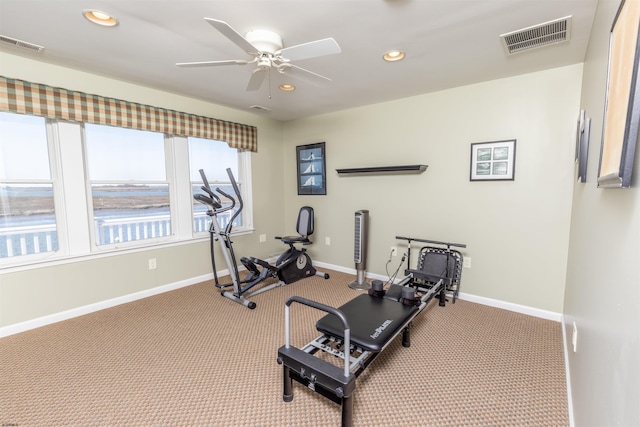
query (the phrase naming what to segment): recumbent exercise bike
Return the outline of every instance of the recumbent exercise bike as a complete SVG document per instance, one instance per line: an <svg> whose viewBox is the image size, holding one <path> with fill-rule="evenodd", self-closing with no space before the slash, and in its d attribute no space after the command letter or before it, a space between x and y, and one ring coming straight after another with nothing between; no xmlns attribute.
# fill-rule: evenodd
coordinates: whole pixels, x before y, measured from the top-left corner
<svg viewBox="0 0 640 427"><path fill-rule="evenodd" d="M296 244L307 245L313 243L308 239L314 230L314 209L306 205L299 210L296 230L299 236L274 237L290 247L277 258L275 265L255 257L241 257L240 261L248 272L244 279L240 279L238 268L231 238L231 234L234 221L240 214L243 208L243 201L236 181L230 168L226 169L237 200L238 209L234 211L236 204L235 198L217 187L213 192L203 170L199 170L204 185L200 188L207 194L195 194L193 198L208 207L207 214L210 218L209 228L211 261L214 275L215 286L222 289L221 295L253 310L257 304L247 298L274 288L292 283L307 277L317 275L326 279L330 278L327 273L319 272L313 267L311 258L306 252L306 248L296 248ZM221 251L228 267L231 283L221 284L218 279L215 260L214 247L214 241L219 242ZM221 228L217 216L226 212L232 212L225 227ZM279 281L249 292L253 287L270 278L277 278ZM230 201L230 205L224 206L217 193Z"/></svg>

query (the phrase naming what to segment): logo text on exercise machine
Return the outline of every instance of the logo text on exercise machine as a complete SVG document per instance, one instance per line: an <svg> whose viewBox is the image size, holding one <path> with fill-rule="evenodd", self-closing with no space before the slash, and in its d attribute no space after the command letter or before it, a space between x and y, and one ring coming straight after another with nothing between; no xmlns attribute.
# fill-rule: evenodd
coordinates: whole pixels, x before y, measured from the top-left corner
<svg viewBox="0 0 640 427"><path fill-rule="evenodd" d="M389 319L385 321L377 328L376 329L373 334L370 335L371 338L375 339L390 325L393 321Z"/></svg>

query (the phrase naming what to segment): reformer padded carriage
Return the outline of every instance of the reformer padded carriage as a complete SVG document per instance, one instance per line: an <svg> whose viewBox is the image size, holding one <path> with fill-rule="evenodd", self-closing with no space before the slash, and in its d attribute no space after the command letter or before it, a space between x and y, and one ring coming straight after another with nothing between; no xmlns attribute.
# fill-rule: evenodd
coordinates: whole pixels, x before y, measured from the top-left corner
<svg viewBox="0 0 640 427"><path fill-rule="evenodd" d="M356 386L356 379L377 356L402 332L402 345L409 348L411 323L426 307L434 296L439 295L439 305L444 307L447 293L451 294L454 302L459 290L463 258L460 252L452 250L451 246L466 247L466 245L402 237L396 237L408 241L407 265L410 265L411 241L441 245L446 247L429 246L421 248L416 268L406 270L406 277L384 290L382 281L374 281L368 293L359 295L337 309L314 301L295 296L288 299L285 306L285 345L278 350L278 363L283 364L283 400L289 403L293 398L293 379L342 406L342 427L352 427L353 399ZM302 348L293 347L290 342L290 305L294 302L309 306L328 313L316 323L316 329L322 334ZM343 360L345 365L341 368L318 357L322 353L327 353Z"/></svg>

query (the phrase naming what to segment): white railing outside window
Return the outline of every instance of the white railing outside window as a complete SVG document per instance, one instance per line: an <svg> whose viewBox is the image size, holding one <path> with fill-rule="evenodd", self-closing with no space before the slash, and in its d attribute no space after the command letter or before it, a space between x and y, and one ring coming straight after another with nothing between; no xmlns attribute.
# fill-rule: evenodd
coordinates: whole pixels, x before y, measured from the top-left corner
<svg viewBox="0 0 640 427"><path fill-rule="evenodd" d="M0 258L56 251L58 247L57 233L55 224L31 226L25 226L6 228L0 230Z"/></svg>
<svg viewBox="0 0 640 427"><path fill-rule="evenodd" d="M168 244L207 237L210 221L205 207L193 200L193 193L200 191L199 168L205 169L213 187L233 194L226 173L226 167L232 168L244 200L244 209L234 222L234 233L252 232L251 179L251 153L231 148L223 141L203 140L167 135L153 136L153 148L144 143L148 134L136 132L133 140L124 140L120 129L100 129L90 126L88 135L84 124L57 121L10 113L0 113L0 157L5 158L5 167L0 169L0 268L15 267L88 255ZM226 212L217 216L222 230L227 226L231 212Z"/></svg>
<svg viewBox="0 0 640 427"><path fill-rule="evenodd" d="M107 245L143 239L171 236L171 223L169 215L155 215L157 216L134 217L128 217L116 219L94 220L95 230L101 245ZM26 226L7 228L0 231L0 258L34 254L56 251L58 247L56 228L54 224L48 225ZM194 217L194 233L201 233L209 231L210 217L205 212L195 212ZM217 216L221 228L226 227L231 215L228 211Z"/></svg>

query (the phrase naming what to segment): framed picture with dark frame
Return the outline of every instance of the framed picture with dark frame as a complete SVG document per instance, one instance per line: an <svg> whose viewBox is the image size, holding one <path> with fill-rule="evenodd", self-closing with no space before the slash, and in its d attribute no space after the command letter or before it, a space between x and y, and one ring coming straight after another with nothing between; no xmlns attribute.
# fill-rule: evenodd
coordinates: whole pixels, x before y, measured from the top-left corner
<svg viewBox="0 0 640 427"><path fill-rule="evenodd" d="M608 74L602 141L598 174L598 187L609 188L626 188L630 186L640 119L640 87L638 83L640 47L639 38L640 2L633 0L623 0L614 19L610 35Z"/></svg>
<svg viewBox="0 0 640 427"><path fill-rule="evenodd" d="M581 110L578 120L576 140L576 162L578 166L578 174L577 181L582 183L586 182L587 165L590 128L591 118L586 117L585 110Z"/></svg>
<svg viewBox="0 0 640 427"><path fill-rule="evenodd" d="M471 154L470 177L470 181L514 180L515 166L515 159L516 139L490 142L476 143L471 143Z"/></svg>
<svg viewBox="0 0 640 427"><path fill-rule="evenodd" d="M296 147L297 170L297 181L298 195L326 195L326 172L325 149L325 142L315 143L316 144L301 145Z"/></svg>

